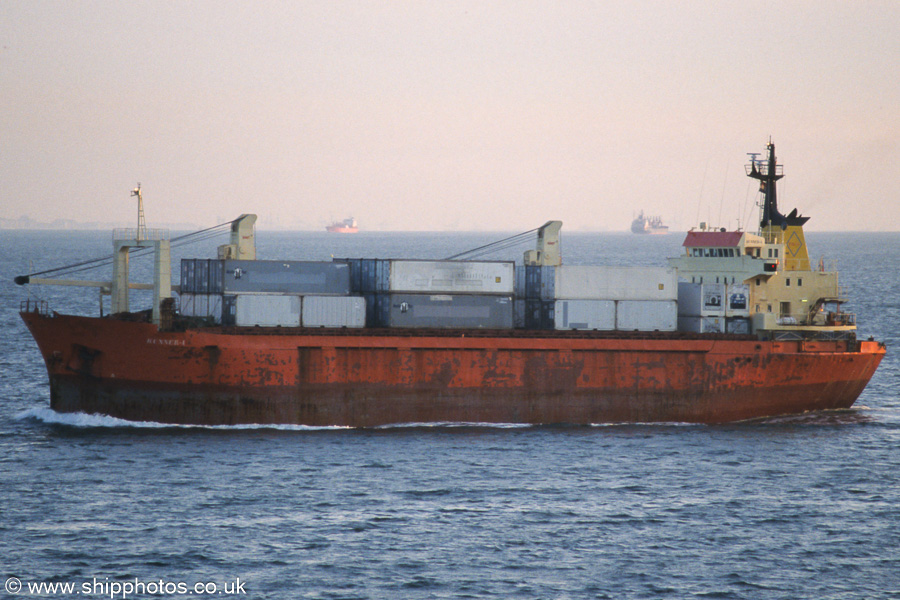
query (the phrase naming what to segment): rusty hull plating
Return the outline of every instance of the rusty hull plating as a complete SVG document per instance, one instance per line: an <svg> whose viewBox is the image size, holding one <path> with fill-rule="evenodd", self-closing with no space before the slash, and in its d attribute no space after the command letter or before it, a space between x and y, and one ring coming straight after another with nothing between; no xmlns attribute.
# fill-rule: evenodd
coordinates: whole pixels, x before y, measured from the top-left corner
<svg viewBox="0 0 900 600"><path fill-rule="evenodd" d="M160 331L156 324L23 311L22 316L38 343L50 376L52 409L61 412L99 413L128 420L200 425L269 424L363 427L428 422L559 424L681 422L718 423L818 410L849 408L859 396L886 353L879 342L837 341L763 341L741 336L639 335L552 332L522 336L504 332L476 335L466 331L412 332L402 335L385 330L365 330L339 335L329 330L237 328L211 328L172 332Z"/></svg>

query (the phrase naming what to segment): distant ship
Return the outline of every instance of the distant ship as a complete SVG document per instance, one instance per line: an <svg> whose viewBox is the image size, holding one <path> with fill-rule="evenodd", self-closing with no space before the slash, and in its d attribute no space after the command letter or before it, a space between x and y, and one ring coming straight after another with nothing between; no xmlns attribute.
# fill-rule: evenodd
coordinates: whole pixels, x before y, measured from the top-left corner
<svg viewBox="0 0 900 600"><path fill-rule="evenodd" d="M642 210L636 219L634 219L631 226L631 231L636 234L668 234L668 226L663 224L661 217L657 216L645 216Z"/></svg>
<svg viewBox="0 0 900 600"><path fill-rule="evenodd" d="M340 222L335 222L327 226L326 227L326 231L333 233L358 233L358 225L356 219L351 217Z"/></svg>

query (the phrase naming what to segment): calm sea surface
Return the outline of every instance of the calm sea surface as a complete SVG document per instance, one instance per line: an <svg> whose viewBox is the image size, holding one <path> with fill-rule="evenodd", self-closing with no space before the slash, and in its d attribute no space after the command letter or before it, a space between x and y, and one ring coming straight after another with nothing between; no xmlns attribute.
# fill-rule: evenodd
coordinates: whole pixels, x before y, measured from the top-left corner
<svg viewBox="0 0 900 600"><path fill-rule="evenodd" d="M853 410L722 426L481 427L477 426L400 427L372 430L280 428L187 428L125 423L101 417L53 414L44 365L16 310L32 292L60 312L98 313L98 292L88 288L22 288L12 284L12 276L111 253L107 232L0 232L0 574L5 586L0 597L93 598L185 598L189 597L414 599L435 598L600 598L849 599L900 598L900 399L898 395L900 316L900 234L809 234L811 258L837 262L848 311L857 312L861 335L887 341L890 353ZM361 234L258 233L259 258L328 260L331 256L441 258L502 238L504 234ZM563 253L566 263L661 266L680 249L682 234L643 239L629 234L563 234ZM175 257L212 257L216 241L177 249ZM72 592L36 590L40 583L71 584ZM146 279L151 266L135 260L133 279ZM84 278L108 279L108 272L86 273ZM496 258L520 258L523 247Z"/></svg>

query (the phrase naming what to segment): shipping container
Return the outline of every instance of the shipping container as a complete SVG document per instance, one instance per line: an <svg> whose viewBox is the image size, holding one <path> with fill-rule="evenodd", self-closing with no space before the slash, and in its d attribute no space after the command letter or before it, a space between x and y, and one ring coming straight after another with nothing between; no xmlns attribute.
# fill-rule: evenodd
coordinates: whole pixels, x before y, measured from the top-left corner
<svg viewBox="0 0 900 600"><path fill-rule="evenodd" d="M596 266L574 266L564 265L555 267L540 267L540 297L545 300L564 299L609 300L638 300L675 301L678 297L677 274L675 268L659 267L618 267ZM526 286L535 282L526 280Z"/></svg>
<svg viewBox="0 0 900 600"><path fill-rule="evenodd" d="M222 319L222 296L219 294L195 294L183 292L179 294L179 311L183 316L190 317L208 318L217 323L220 323Z"/></svg>
<svg viewBox="0 0 900 600"><path fill-rule="evenodd" d="M221 323L223 315L223 294L211 294L208 296L207 311L207 317L217 323Z"/></svg>
<svg viewBox="0 0 900 600"><path fill-rule="evenodd" d="M388 276L389 270L386 259L355 258L333 259L335 263L348 264L350 271L350 293L359 294L370 294L388 291Z"/></svg>
<svg viewBox="0 0 900 600"><path fill-rule="evenodd" d="M554 300L555 296L552 291L554 288L553 280L556 267L552 266L530 265L524 266L524 295L526 299L537 300L545 299L548 300ZM544 290L546 281L547 291Z"/></svg>
<svg viewBox="0 0 900 600"><path fill-rule="evenodd" d="M725 313L726 317L750 317L750 311L749 306L750 290L749 285L745 284L728 284L725 295L726 301L726 309Z"/></svg>
<svg viewBox="0 0 900 600"><path fill-rule="evenodd" d="M750 317L726 317L725 322L725 329L727 333L738 334L745 334L749 335L751 332Z"/></svg>
<svg viewBox="0 0 900 600"><path fill-rule="evenodd" d="M389 291L396 293L446 293L497 294L507 296L513 295L515 290L515 266L513 262L484 261L439 261L417 260L392 260L388 262L390 267L389 284Z"/></svg>
<svg viewBox="0 0 900 600"><path fill-rule="evenodd" d="M691 317L704 316L725 316L726 304L726 284L679 282L678 287L678 315Z"/></svg>
<svg viewBox="0 0 900 600"><path fill-rule="evenodd" d="M380 295L375 308L379 315L380 326L404 328L470 328L511 329L513 325L513 302L511 296L464 294L406 294L397 293Z"/></svg>
<svg viewBox="0 0 900 600"><path fill-rule="evenodd" d="M555 329L560 330L576 329L583 330L616 330L616 302L611 300L557 300L554 307Z"/></svg>
<svg viewBox="0 0 900 600"><path fill-rule="evenodd" d="M360 296L303 296L302 301L302 313L301 322L304 327L338 327L361 328L366 326L366 299Z"/></svg>
<svg viewBox="0 0 900 600"><path fill-rule="evenodd" d="M236 325L236 302L237 296L233 295L224 295L222 298L222 316L221 320L223 325Z"/></svg>
<svg viewBox="0 0 900 600"><path fill-rule="evenodd" d="M195 259L181 259L180 291L186 293L197 293L194 274L195 272Z"/></svg>
<svg viewBox="0 0 900 600"><path fill-rule="evenodd" d="M675 331L677 327L677 300L622 300L617 302L616 311L616 329L622 331Z"/></svg>
<svg viewBox="0 0 900 600"><path fill-rule="evenodd" d="M301 320L301 297L297 295L271 294L238 294L235 301L235 324L239 326L300 326Z"/></svg>
<svg viewBox="0 0 900 600"><path fill-rule="evenodd" d="M726 319L723 317L715 317L709 316L705 317L697 316L678 316L678 331L694 333L725 333Z"/></svg>
<svg viewBox="0 0 900 600"><path fill-rule="evenodd" d="M223 279L224 275L224 260L210 259L209 262L209 279L208 288L210 294L218 294L220 295L224 293Z"/></svg>
<svg viewBox="0 0 900 600"><path fill-rule="evenodd" d="M209 294L209 261L206 259L195 259L195 293L202 294Z"/></svg>
<svg viewBox="0 0 900 600"><path fill-rule="evenodd" d="M206 317L209 313L209 295L204 293L199 293L194 295L194 301L193 316L198 317Z"/></svg>
<svg viewBox="0 0 900 600"><path fill-rule="evenodd" d="M226 260L224 264L223 292L230 294L255 293L274 293L300 295L308 294L317 295L348 295L350 291L350 266L345 262L268 261Z"/></svg>
<svg viewBox="0 0 900 600"><path fill-rule="evenodd" d="M522 329L526 328L526 300L523 298L514 298L513 326L517 329Z"/></svg>
<svg viewBox="0 0 900 600"><path fill-rule="evenodd" d="M178 306L180 314L184 316L191 317L195 316L195 304L194 302L195 294L181 291L178 296ZM182 270L184 270L184 263L182 263Z"/></svg>
<svg viewBox="0 0 900 600"><path fill-rule="evenodd" d="M526 266L522 265L517 265L515 268L515 283L514 296L518 299L522 299L526 298Z"/></svg>
<svg viewBox="0 0 900 600"><path fill-rule="evenodd" d="M554 329L555 323L555 301L549 300L549 301L527 298L524 303L525 313L525 328L531 330L550 330Z"/></svg>

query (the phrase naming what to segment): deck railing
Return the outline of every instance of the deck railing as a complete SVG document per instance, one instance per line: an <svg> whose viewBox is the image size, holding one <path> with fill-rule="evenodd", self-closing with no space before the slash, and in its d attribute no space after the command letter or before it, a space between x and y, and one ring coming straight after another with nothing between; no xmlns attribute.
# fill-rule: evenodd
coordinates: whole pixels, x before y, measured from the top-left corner
<svg viewBox="0 0 900 600"><path fill-rule="evenodd" d="M27 299L20 302L20 312L33 312L41 314L45 316L50 316L51 312L49 309L49 305L47 301L34 299Z"/></svg>

